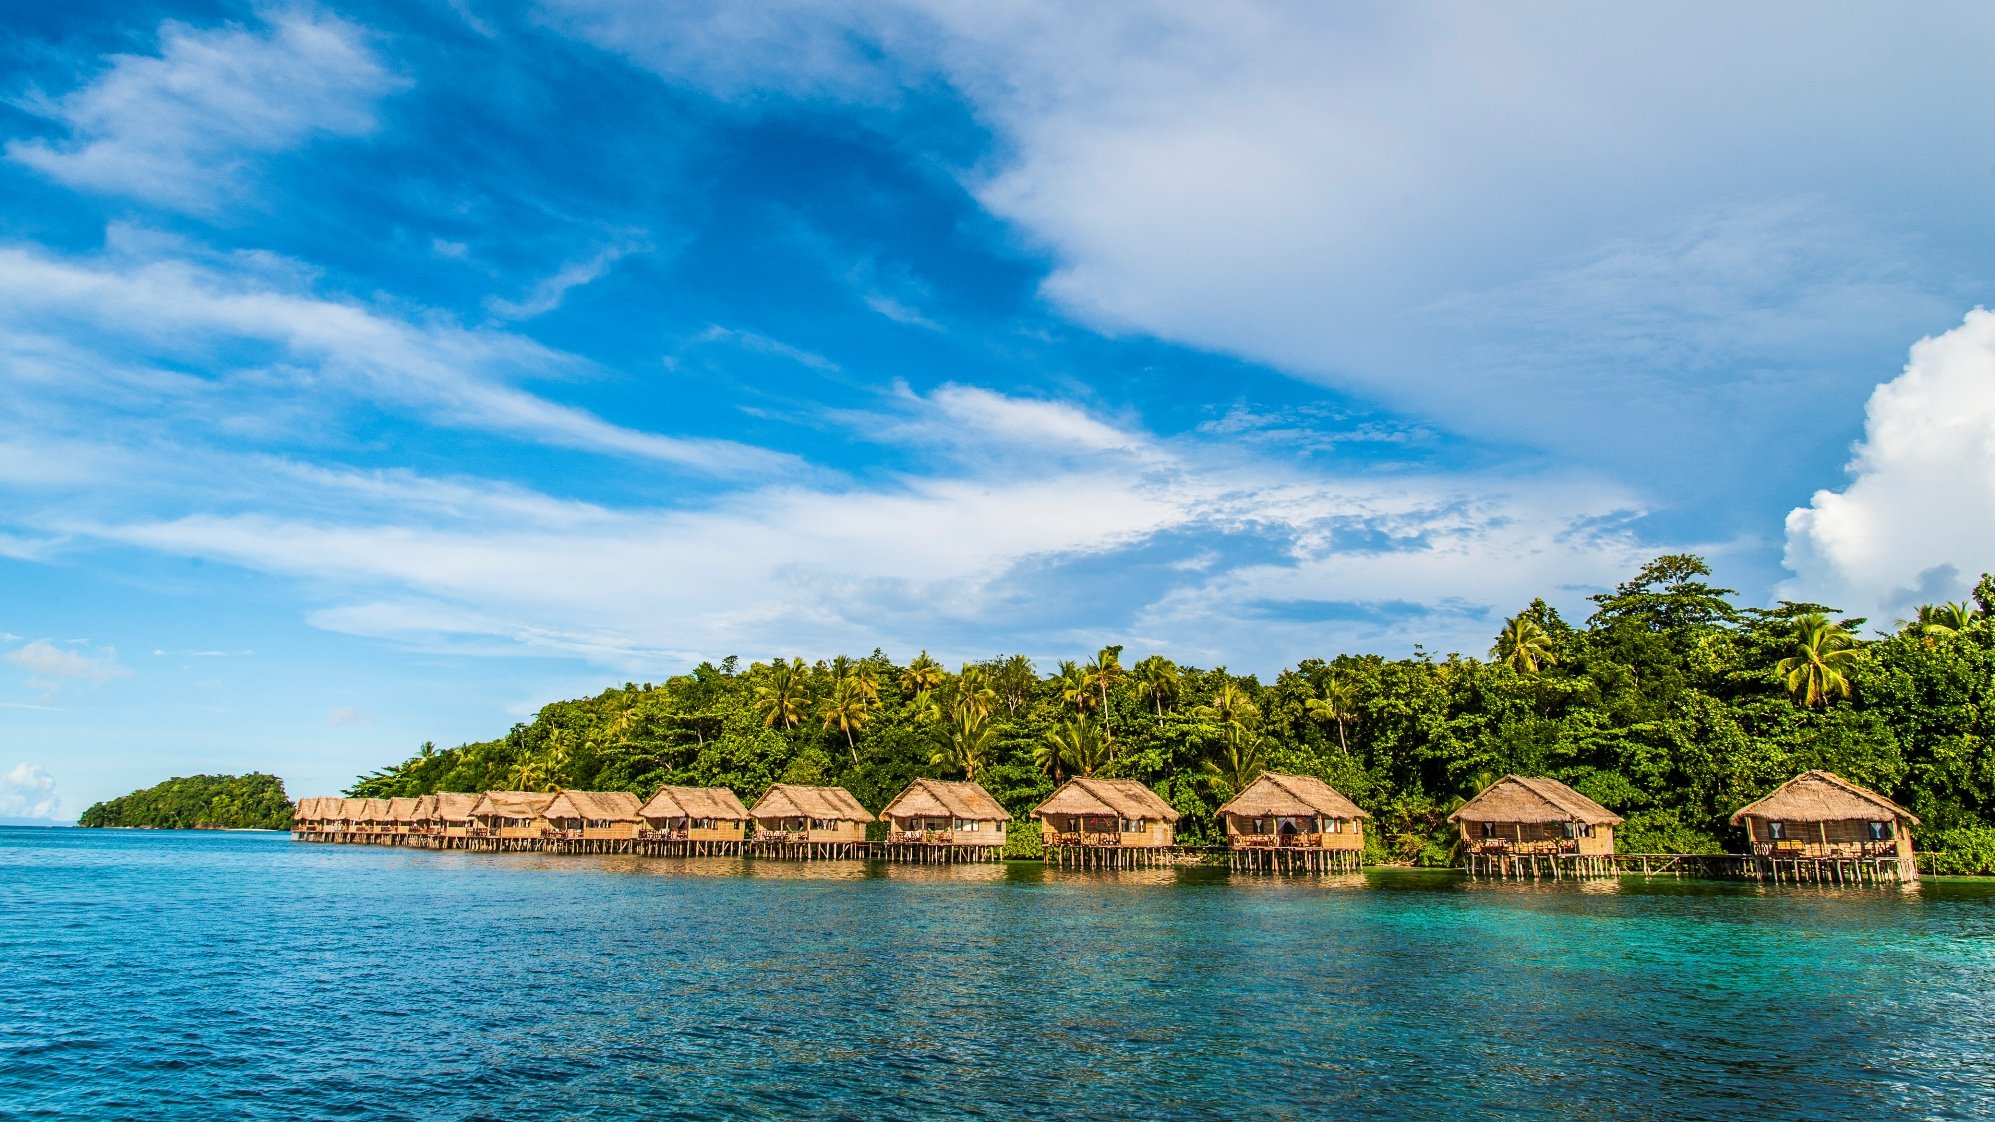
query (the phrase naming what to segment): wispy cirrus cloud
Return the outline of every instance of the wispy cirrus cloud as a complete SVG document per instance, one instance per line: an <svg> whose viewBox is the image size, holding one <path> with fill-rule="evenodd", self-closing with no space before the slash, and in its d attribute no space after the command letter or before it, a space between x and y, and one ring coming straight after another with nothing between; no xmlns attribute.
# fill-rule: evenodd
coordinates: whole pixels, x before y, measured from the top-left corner
<svg viewBox="0 0 1995 1122"><path fill-rule="evenodd" d="M588 363L511 332L458 326L437 316L418 321L393 309L313 294L283 262L243 254L222 265L154 252L71 258L28 247L0 245L0 352L25 356L11 380L67 402L86 384L99 391L101 401L156 415L162 402L181 401L202 413L240 403L243 425L267 425L328 392L402 411L439 426L497 432L557 447L666 463L703 472L787 471L794 458L722 439L679 437L634 429L520 389L521 380L585 371ZM169 368L179 363L199 363L201 376Z"/></svg>
<svg viewBox="0 0 1995 1122"><path fill-rule="evenodd" d="M359 137L376 128L375 102L404 85L369 47L365 30L334 15L302 9L271 14L260 29L232 26L204 29L170 21L160 25L158 55L116 55L93 81L57 98L36 93L23 103L65 127L70 135L58 140L15 140L6 145L9 158L76 188L137 197L184 211L206 212L249 191L256 158L298 147L317 135Z"/></svg>

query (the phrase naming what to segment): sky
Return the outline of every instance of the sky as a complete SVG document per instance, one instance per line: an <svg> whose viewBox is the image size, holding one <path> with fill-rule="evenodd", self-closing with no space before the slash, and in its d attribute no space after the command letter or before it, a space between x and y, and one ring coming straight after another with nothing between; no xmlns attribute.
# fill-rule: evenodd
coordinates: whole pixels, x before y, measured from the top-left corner
<svg viewBox="0 0 1995 1122"><path fill-rule="evenodd" d="M70 820L90 803L179 773L276 771L297 796L328 793L419 746L491 738L549 701L667 677L708 659L930 651L949 663L1020 651L1046 664L1107 645L1267 676L1308 656L1486 652L1503 620L1541 595L1571 617L1658 553L1698 552L1744 603L1817 600L1886 627L1995 567L1995 120L1987 6L1067 4L415 0L297 4L0 1L0 819Z"/></svg>

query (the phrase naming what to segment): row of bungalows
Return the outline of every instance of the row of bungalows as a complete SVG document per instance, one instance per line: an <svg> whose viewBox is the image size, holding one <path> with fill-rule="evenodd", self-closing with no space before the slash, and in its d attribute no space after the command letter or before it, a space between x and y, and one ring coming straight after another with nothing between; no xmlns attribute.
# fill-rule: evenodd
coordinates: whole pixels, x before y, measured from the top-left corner
<svg viewBox="0 0 1995 1122"><path fill-rule="evenodd" d="M1810 770L1731 815L1730 824L1745 827L1749 852L1742 854L1615 854L1615 831L1624 818L1554 778L1505 775L1448 816L1459 825L1464 868L1472 875L1502 877L1598 877L1638 868L1645 873L1676 870L1779 880L1845 883L1918 879L1909 829L1920 820L1894 801L1826 771Z"/></svg>
<svg viewBox="0 0 1995 1122"><path fill-rule="evenodd" d="M294 831L301 838L450 848L697 855L756 854L794 858L858 858L874 853L866 831L875 820L888 824L881 854L893 860L928 862L996 860L1008 841L1012 816L977 782L917 779L874 816L845 788L774 783L751 808L726 788L664 786L644 803L631 793L590 791L445 793L415 798L316 798L298 802ZM1893 801L1825 771L1809 771L1735 813L1730 821L1746 830L1750 852L1742 855L1629 855L1617 860L1614 835L1623 818L1555 778L1506 775L1448 815L1459 830L1463 867L1474 877L1588 877L1634 870L1720 873L1761 878L1846 882L1917 879L1909 829L1919 820ZM1356 871L1363 854L1366 812L1324 781L1312 777L1266 771L1216 811L1227 837L1227 862L1238 870L1286 872ZM1047 860L1063 866L1121 869L1178 860L1175 829L1181 815L1150 788L1134 780L1079 777L1066 781L1035 809Z"/></svg>

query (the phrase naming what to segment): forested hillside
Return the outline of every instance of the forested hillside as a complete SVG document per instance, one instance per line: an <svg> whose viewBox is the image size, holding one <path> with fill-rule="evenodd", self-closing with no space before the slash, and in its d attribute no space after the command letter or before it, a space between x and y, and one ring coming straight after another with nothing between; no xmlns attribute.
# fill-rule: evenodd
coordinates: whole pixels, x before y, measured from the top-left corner
<svg viewBox="0 0 1995 1122"><path fill-rule="evenodd" d="M172 778L152 787L90 806L77 823L85 827L113 827L247 829L289 830L292 820L292 805L279 777L261 772L238 776L204 775Z"/></svg>
<svg viewBox="0 0 1995 1122"><path fill-rule="evenodd" d="M1611 593L1595 596L1592 616L1576 626L1536 601L1505 625L1486 658L1345 656L1304 662L1269 681L1109 649L1049 668L1012 655L948 670L921 654L904 665L884 656L742 664L732 657L658 684L628 684L590 699L554 703L500 739L438 751L428 744L409 761L360 779L348 793L369 796L563 786L650 792L663 782L726 785L752 801L773 781L844 784L874 809L915 776L973 776L1021 815L1071 773L1132 777L1149 783L1186 815L1179 832L1187 843L1215 838L1212 810L1264 767L1320 775L1373 813L1372 859L1444 863L1452 840L1443 818L1466 797L1505 772L1555 775L1626 817L1617 845L1624 852L1711 852L1739 842L1724 817L1801 770L1824 767L1892 796L1923 818L1920 847L1950 853L1942 868L1995 869L1995 626L1989 618L1995 583L1984 576L1973 604L1932 605L1882 639L1858 637L1876 629L1820 605L1784 603L1774 610L1735 607L1698 557L1663 556Z"/></svg>

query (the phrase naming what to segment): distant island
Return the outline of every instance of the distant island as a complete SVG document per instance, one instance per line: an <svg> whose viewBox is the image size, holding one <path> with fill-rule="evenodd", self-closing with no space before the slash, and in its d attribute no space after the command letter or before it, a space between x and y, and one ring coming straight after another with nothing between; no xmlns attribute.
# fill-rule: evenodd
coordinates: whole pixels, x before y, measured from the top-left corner
<svg viewBox="0 0 1995 1122"><path fill-rule="evenodd" d="M254 829L289 830L294 812L281 778L263 772L240 775L201 775L171 778L154 786L90 806L79 819L78 826L171 829Z"/></svg>

